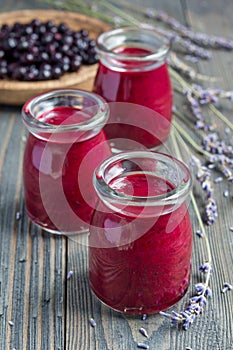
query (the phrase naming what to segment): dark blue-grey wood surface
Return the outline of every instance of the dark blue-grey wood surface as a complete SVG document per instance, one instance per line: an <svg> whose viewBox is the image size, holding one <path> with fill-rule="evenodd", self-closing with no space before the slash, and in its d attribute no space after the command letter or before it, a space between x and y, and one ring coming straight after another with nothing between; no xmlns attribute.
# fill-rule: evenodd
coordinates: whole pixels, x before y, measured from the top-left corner
<svg viewBox="0 0 233 350"><path fill-rule="evenodd" d="M25 141L25 130L21 122L20 107L0 106L0 350L59 350L130 350L137 349L137 342L145 340L139 332L141 325L148 330L150 349L157 350L184 350L188 348L195 350L233 350L233 291L222 295L221 290L224 280L233 283L233 237L229 227L233 226L232 188L228 187L232 194L228 199L222 197L223 190L227 188L226 182L218 185L215 195L218 199L219 217L215 225L207 230L209 236L213 258L214 275L211 281L213 292L213 298L208 304L202 316L198 318L187 332L171 327L168 321L158 315L151 316L145 321L135 318L122 316L109 310L99 303L90 293L87 276L87 252L86 247L63 237L54 237L44 233L30 223L25 214L22 185L22 160ZM196 30L233 37L233 0L179 0L138 0L130 2L142 6L164 10L181 21ZM200 73L219 77L218 85L226 89L233 89L233 53L215 52L212 60L198 65ZM192 280L188 293L182 302L177 306L179 310L193 292L193 286L199 280L198 266L202 263L206 253L205 249L199 238L194 235L193 262ZM1 11L47 7L42 3L31 0L14 1L10 0L6 1L0 0ZM223 111L233 122L232 105L227 106ZM194 233L198 226L196 218L190 207ZM90 327L89 320L90 316L94 318L97 324L95 328ZM69 269L75 273L68 281L66 276ZM22 213L22 220L16 220L16 212ZM14 322L14 326L9 326L9 321ZM197 200L202 203L197 192ZM176 103L182 103L178 98Z"/></svg>

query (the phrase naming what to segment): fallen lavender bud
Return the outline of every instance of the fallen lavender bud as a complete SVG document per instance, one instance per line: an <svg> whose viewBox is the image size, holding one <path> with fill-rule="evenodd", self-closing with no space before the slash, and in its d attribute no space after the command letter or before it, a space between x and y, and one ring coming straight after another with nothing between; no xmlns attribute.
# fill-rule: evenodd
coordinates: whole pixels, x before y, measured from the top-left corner
<svg viewBox="0 0 233 350"><path fill-rule="evenodd" d="M230 284L226 282L225 282L223 287L221 291L223 293L225 293L230 290L233 290L233 286Z"/></svg>
<svg viewBox="0 0 233 350"><path fill-rule="evenodd" d="M14 322L12 321L8 321L8 325L9 323L10 327L13 327L14 326Z"/></svg>
<svg viewBox="0 0 233 350"><path fill-rule="evenodd" d="M148 334L146 330L145 330L142 326L139 330L140 333L144 336L148 338Z"/></svg>
<svg viewBox="0 0 233 350"><path fill-rule="evenodd" d="M137 346L138 348L145 349L149 349L149 345L144 343L138 343Z"/></svg>
<svg viewBox="0 0 233 350"><path fill-rule="evenodd" d="M22 218L22 214L20 212L16 212L16 220L18 221Z"/></svg>
<svg viewBox="0 0 233 350"><path fill-rule="evenodd" d="M225 197L229 197L229 191L228 190L224 190L223 195Z"/></svg>
<svg viewBox="0 0 233 350"><path fill-rule="evenodd" d="M67 279L70 279L72 277L73 273L73 272L74 271L70 270L67 275Z"/></svg>
<svg viewBox="0 0 233 350"><path fill-rule="evenodd" d="M97 326L96 325L96 323L94 319L93 318L90 318L89 322L90 320L90 325L93 327Z"/></svg>
<svg viewBox="0 0 233 350"><path fill-rule="evenodd" d="M196 233L199 237L203 237L204 235L202 231L201 230L197 230Z"/></svg>
<svg viewBox="0 0 233 350"><path fill-rule="evenodd" d="M141 318L144 322L147 318L147 314L143 314Z"/></svg>

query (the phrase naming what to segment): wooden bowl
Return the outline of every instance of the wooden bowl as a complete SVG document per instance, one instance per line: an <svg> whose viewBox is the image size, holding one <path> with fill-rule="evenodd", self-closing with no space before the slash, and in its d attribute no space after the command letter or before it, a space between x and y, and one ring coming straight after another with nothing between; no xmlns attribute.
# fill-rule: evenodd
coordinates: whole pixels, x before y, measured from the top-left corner
<svg viewBox="0 0 233 350"><path fill-rule="evenodd" d="M33 96L44 91L62 88L78 88L91 91L97 68L97 64L87 66L83 65L78 72L71 73L67 73L58 79L53 80L30 82L11 80L0 80L0 104L15 105L22 105L27 100ZM110 28L108 25L96 19L86 16L82 14L65 11L53 10L24 10L20 11L14 11L0 14L0 26L5 23L11 25L16 22L27 23L36 18L45 21L52 20L56 25L62 22L67 24L71 30L87 29L91 38L96 39L98 35Z"/></svg>

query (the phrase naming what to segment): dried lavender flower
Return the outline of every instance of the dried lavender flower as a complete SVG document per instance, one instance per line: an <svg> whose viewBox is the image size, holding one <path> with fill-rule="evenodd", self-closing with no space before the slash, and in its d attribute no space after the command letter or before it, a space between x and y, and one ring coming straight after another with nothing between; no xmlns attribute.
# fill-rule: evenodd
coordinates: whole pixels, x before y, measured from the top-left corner
<svg viewBox="0 0 233 350"><path fill-rule="evenodd" d="M142 326L139 330L140 333L144 336L148 338L148 334L146 330L145 330Z"/></svg>
<svg viewBox="0 0 233 350"><path fill-rule="evenodd" d="M141 318L144 322L147 318L147 314L143 314Z"/></svg>
<svg viewBox="0 0 233 350"><path fill-rule="evenodd" d="M228 190L224 190L223 195L225 197L229 197L229 191Z"/></svg>
<svg viewBox="0 0 233 350"><path fill-rule="evenodd" d="M192 80L197 80L195 79L202 80L211 80L211 78L204 75L200 74L194 69L189 65L188 65L181 60L176 54L175 52L170 52L170 53L167 58L167 62L173 69Z"/></svg>
<svg viewBox="0 0 233 350"><path fill-rule="evenodd" d="M179 22L179 21L172 17L168 16L168 14L162 11L158 11L160 12L155 12L153 15L151 12L151 16L159 21L161 21L166 25L171 28L175 30L181 35L186 38L188 38L198 45L205 47L216 48L220 48L224 49L231 50L233 49L233 40L232 40L218 36L203 34L205 33L195 32L191 30Z"/></svg>
<svg viewBox="0 0 233 350"><path fill-rule="evenodd" d="M12 321L8 321L8 323L10 327L14 327L14 322Z"/></svg>
<svg viewBox="0 0 233 350"><path fill-rule="evenodd" d="M213 197L213 192L214 192L212 183L211 179L211 175L210 171L207 167L203 166L201 162L197 157L193 156L191 159L191 166L195 166L197 169L196 178L200 184L202 189L205 193L206 194L205 199L206 199L205 208L205 216L206 214L205 220L208 225L212 225L215 221L215 219L218 215L217 208L217 204L214 198Z"/></svg>
<svg viewBox="0 0 233 350"><path fill-rule="evenodd" d="M190 54L195 55L193 56L198 57L202 59L210 59L212 56L211 52L210 52L203 48L193 43L188 39L179 39L178 44L183 48Z"/></svg>

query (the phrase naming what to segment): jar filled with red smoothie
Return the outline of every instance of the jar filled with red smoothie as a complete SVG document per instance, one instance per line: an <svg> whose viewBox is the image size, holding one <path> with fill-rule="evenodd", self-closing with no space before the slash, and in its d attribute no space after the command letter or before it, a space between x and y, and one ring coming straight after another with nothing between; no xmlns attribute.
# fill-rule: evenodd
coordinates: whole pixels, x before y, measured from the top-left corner
<svg viewBox="0 0 233 350"><path fill-rule="evenodd" d="M29 133L24 155L23 171L25 202L28 216L35 223L44 229L52 233L75 233L87 231L92 213L95 206L97 197L92 184L92 178L95 167L111 154L110 149L102 129L107 121L109 113L109 108L103 99L94 93L73 89L65 89L52 91L38 95L26 102L22 110L22 117Z"/></svg>
<svg viewBox="0 0 233 350"><path fill-rule="evenodd" d="M192 182L189 171L185 164L173 157L161 153L146 151L132 151L120 153L107 159L96 169L94 177L94 184L99 200L91 222L89 242L89 273L90 285L94 293L104 304L117 311L130 314L152 314L168 308L180 300L186 292L190 281L192 244L192 229L187 204Z"/></svg>
<svg viewBox="0 0 233 350"><path fill-rule="evenodd" d="M154 27L147 25L142 25L138 27L130 27L120 28L108 31L100 35L97 40L97 50L99 57L99 64L93 90L104 98L110 105L110 119L108 124L105 129L107 137L111 140L116 149L125 150L138 148L142 145L150 149L155 149L165 141L169 134L172 117L172 113L173 93L169 74L166 59L171 43L169 39L159 33ZM137 142L138 145L127 143L127 139ZM143 111L137 109L137 105L145 107ZM119 140L119 138L126 141Z"/></svg>

